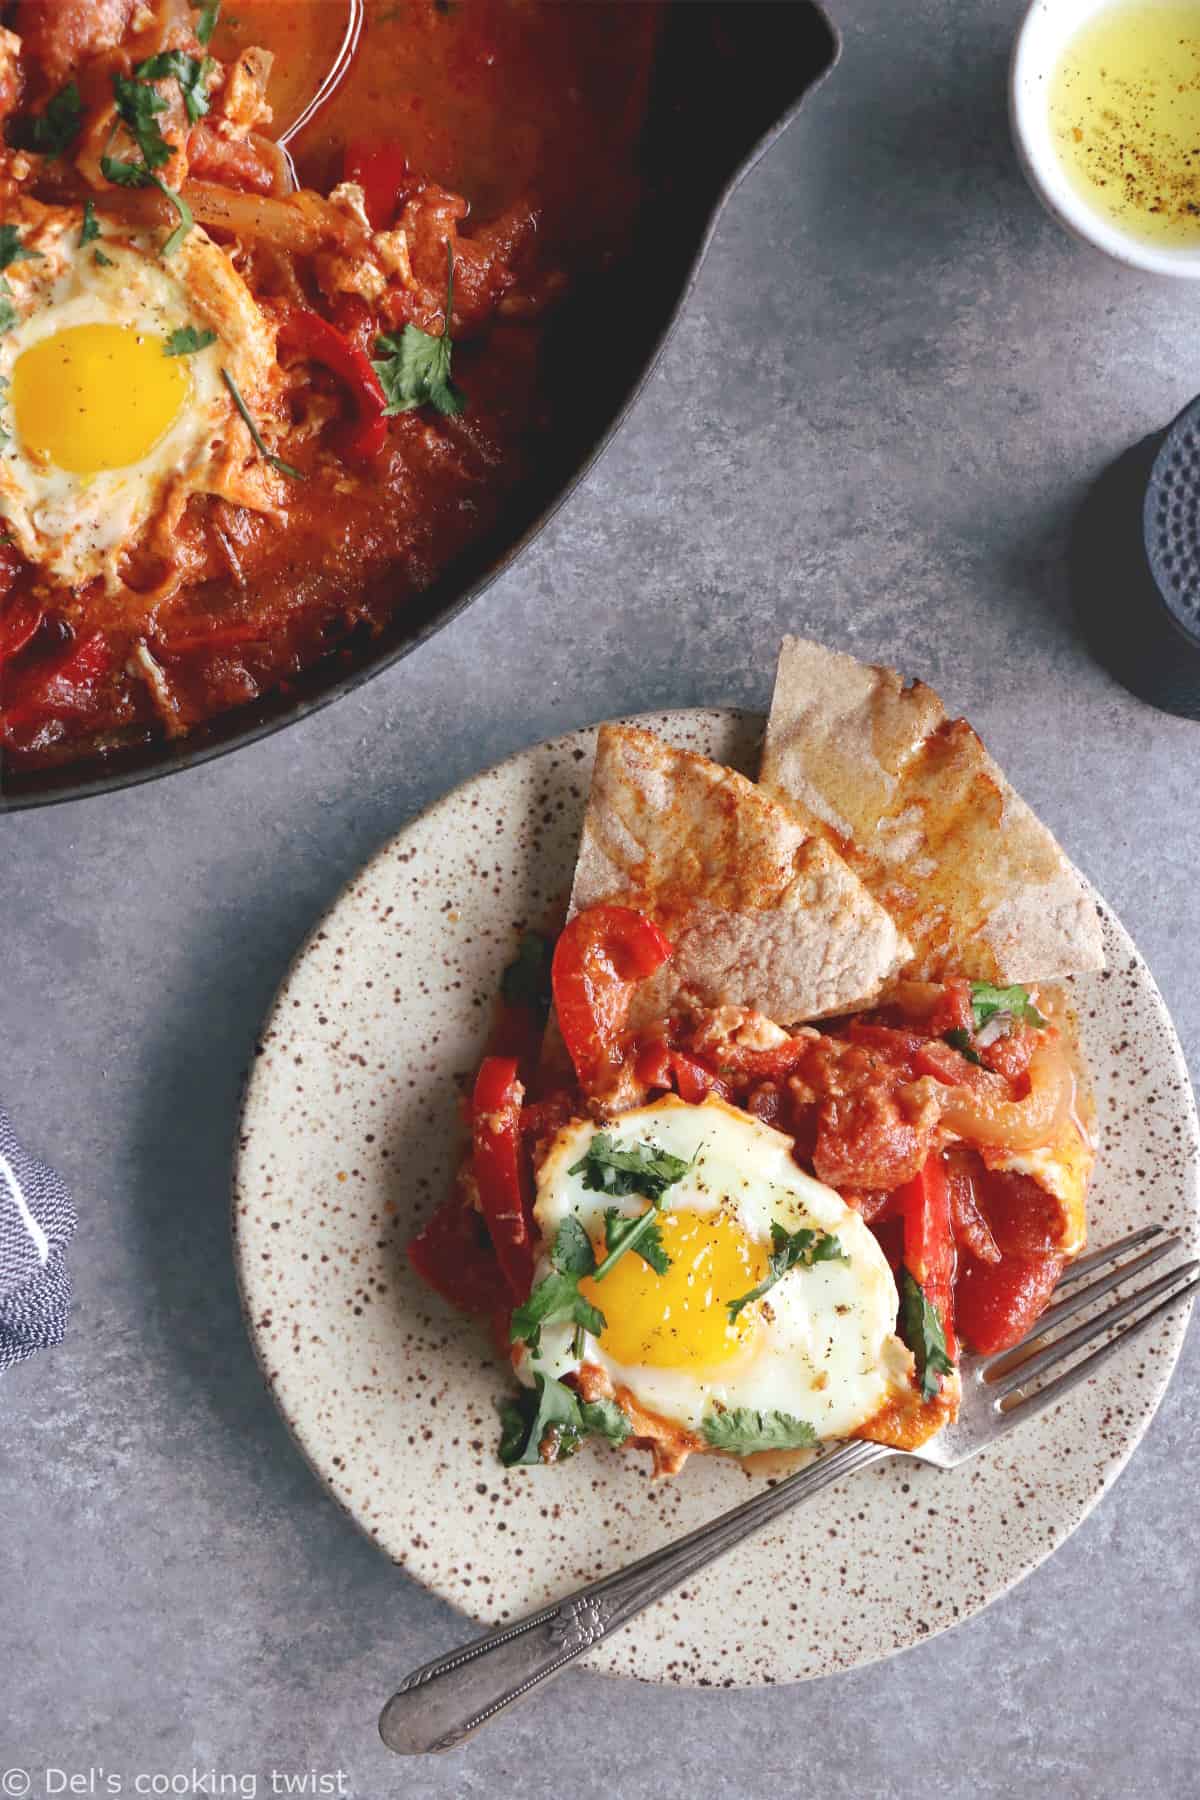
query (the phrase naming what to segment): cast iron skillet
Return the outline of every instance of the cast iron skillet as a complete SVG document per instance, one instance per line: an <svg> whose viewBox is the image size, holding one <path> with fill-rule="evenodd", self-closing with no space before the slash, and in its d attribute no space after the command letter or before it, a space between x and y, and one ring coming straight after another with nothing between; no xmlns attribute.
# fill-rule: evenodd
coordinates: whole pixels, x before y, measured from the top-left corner
<svg viewBox="0 0 1200 1800"><path fill-rule="evenodd" d="M138 743L95 759L27 773L0 769L0 810L20 809L109 792L192 766L247 745L332 702L402 658L462 611L520 556L612 440L652 371L687 300L724 205L744 175L790 123L806 94L833 65L840 45L827 17L812 0L676 0L670 11L656 70L643 148L648 185L632 255L563 310L547 352L569 366L573 402L570 422L540 460L547 473L512 499L500 529L471 548L421 596L406 603L383 634L344 649L272 694L213 720L177 742Z"/></svg>

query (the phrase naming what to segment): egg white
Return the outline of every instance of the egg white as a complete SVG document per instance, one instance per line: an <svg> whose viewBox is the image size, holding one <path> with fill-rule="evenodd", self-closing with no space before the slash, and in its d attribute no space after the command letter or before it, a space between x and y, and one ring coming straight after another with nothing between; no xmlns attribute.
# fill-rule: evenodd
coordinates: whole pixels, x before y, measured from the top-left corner
<svg viewBox="0 0 1200 1800"><path fill-rule="evenodd" d="M545 1326L536 1356L524 1348L514 1364L519 1379L530 1386L539 1371L560 1378L587 1362L600 1366L646 1410L695 1432L715 1406L784 1411L811 1424L821 1439L849 1436L873 1418L896 1392L911 1390L912 1357L894 1333L899 1296L883 1250L858 1214L835 1192L799 1170L787 1136L715 1098L695 1107L670 1096L622 1115L605 1127L620 1146L651 1145L694 1163L687 1176L669 1189L665 1207L731 1214L747 1237L770 1249L773 1220L791 1232L805 1225L835 1234L849 1262L831 1261L790 1270L768 1294L769 1307L758 1307L753 1330L735 1358L706 1370L620 1364L588 1333L581 1358L574 1354L571 1325ZM603 1239L604 1213L613 1196L587 1190L571 1169L585 1154L599 1127L590 1121L573 1121L558 1134L539 1172L534 1215L545 1247L535 1280L550 1272L549 1253L562 1220L573 1215L595 1241ZM644 1211L644 1202L633 1196L620 1204L629 1214ZM596 1293L603 1311L602 1283Z"/></svg>
<svg viewBox="0 0 1200 1800"><path fill-rule="evenodd" d="M0 337L0 515L24 558L76 588L99 576L111 592L119 587L123 554L164 511L171 527L192 491L218 493L260 510L275 510L284 499L280 479L260 460L221 375L226 368L268 434L275 372L274 332L225 253L196 226L171 258L164 259L154 234L106 229L98 243L81 245L82 211L77 208L39 208L20 236L38 256L16 261L6 273L18 322ZM96 324L119 325L161 339L186 326L216 331L217 341L185 359L190 388L170 426L139 463L92 473L70 472L30 455L13 414L11 380L18 358L36 342L70 328Z"/></svg>

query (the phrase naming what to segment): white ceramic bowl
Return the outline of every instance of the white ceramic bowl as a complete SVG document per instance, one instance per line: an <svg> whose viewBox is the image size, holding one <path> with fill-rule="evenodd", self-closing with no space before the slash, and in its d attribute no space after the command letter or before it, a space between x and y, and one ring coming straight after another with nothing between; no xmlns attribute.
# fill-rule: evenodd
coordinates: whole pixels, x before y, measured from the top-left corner
<svg viewBox="0 0 1200 1800"><path fill-rule="evenodd" d="M1022 167L1034 191L1050 213L1078 237L1128 265L1156 273L1193 278L1200 278L1200 247L1181 249L1153 245L1119 229L1087 203L1070 181L1056 150L1050 124L1048 99L1051 80L1067 44L1084 24L1113 4L1113 0L1032 0L1016 37L1010 71L1009 98L1012 133Z"/></svg>

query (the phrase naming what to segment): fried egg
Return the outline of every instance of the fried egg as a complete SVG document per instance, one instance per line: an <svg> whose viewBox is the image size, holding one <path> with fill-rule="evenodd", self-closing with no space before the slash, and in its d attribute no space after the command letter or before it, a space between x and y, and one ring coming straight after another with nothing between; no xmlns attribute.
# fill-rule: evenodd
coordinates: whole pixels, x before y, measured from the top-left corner
<svg viewBox="0 0 1200 1800"><path fill-rule="evenodd" d="M579 1289L607 1321L598 1336L585 1335L582 1356L576 1354L571 1325L544 1326L537 1354L523 1347L515 1364L519 1379L530 1385L538 1372L560 1378L588 1362L599 1366L646 1411L696 1433L712 1410L736 1408L785 1412L808 1423L822 1439L852 1435L912 1386L913 1358L895 1334L898 1293L883 1251L860 1217L836 1192L802 1173L792 1157L789 1137L711 1096L698 1107L669 1096L625 1114L605 1128L620 1147L651 1146L689 1162L689 1173L667 1190L659 1227L671 1267L659 1275L634 1251L628 1251L599 1282L584 1278ZM599 1258L605 1255L605 1214L615 1197L585 1188L583 1173L572 1173L600 1128L590 1121L573 1121L557 1135L539 1171L534 1215L545 1247L535 1280L551 1272L550 1253L563 1220L573 1217L584 1227ZM792 1232L805 1226L836 1235L845 1259L798 1265L731 1320L727 1304L749 1293L766 1277L773 1222ZM634 1195L614 1201L624 1215L642 1213L648 1202Z"/></svg>
<svg viewBox="0 0 1200 1800"><path fill-rule="evenodd" d="M100 237L82 243L84 215L77 207L45 208L32 205L18 230L24 255L5 271L15 321L0 336L0 517L25 558L74 588L100 577L110 592L120 587L124 554L153 529L164 554L191 492L218 494L260 511L283 505L286 486L257 452L224 377L227 371L268 442L274 434L275 382L274 330L224 251L195 226L167 259L155 234L104 226ZM193 354L168 354L169 340L186 329L215 338Z"/></svg>

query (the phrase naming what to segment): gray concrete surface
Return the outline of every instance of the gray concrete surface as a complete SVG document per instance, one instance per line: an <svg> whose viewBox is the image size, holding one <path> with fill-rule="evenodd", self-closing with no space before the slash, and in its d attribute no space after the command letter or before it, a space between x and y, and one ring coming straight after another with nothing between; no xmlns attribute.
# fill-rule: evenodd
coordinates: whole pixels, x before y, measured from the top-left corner
<svg viewBox="0 0 1200 1800"><path fill-rule="evenodd" d="M574 1677L461 1752L417 1765L391 1760L375 1739L375 1712L400 1673L461 1637L462 1623L378 1556L319 1490L262 1392L236 1309L225 1228L231 1111L258 1018L310 919L384 836L458 779L544 735L618 711L688 703L764 705L780 631L798 628L930 677L970 718L1126 922L1151 962L1194 1062L1200 1055L1196 896L1200 867L1199 727L1152 713L1091 663L1071 623L1060 566L1064 527L1086 480L1122 447L1168 418L1200 385L1200 291L1126 272L1064 238L1025 191L1006 137L1002 76L1017 0L840 0L843 65L732 205L675 345L614 450L519 569L422 652L348 701L266 744L165 784L1 823L0 1091L23 1132L72 1181L83 1217L73 1257L79 1297L69 1342L0 1382L0 1767L87 1774L94 1784L225 1773L270 1794L269 1770L321 1774L360 1800L396 1793L599 1797L1169 1795L1197 1792L1196 1334L1148 1440L1095 1514L1045 1568L975 1621L890 1663L792 1690L695 1693Z"/></svg>

